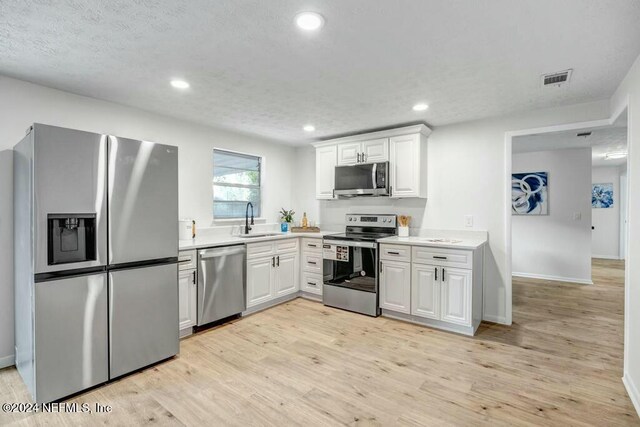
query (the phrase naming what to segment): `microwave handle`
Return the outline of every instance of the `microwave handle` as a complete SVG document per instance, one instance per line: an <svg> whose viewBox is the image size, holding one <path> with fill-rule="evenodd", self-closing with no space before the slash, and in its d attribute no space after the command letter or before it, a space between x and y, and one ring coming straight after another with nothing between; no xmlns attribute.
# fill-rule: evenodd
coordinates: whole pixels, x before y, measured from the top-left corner
<svg viewBox="0 0 640 427"><path fill-rule="evenodd" d="M377 163L374 163L372 169L372 184L374 191L377 187Z"/></svg>

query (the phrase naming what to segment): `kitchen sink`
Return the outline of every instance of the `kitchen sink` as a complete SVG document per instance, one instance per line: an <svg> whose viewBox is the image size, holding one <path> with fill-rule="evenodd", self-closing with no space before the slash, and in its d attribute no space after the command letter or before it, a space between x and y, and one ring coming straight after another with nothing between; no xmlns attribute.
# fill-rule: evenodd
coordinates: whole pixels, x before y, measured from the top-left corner
<svg viewBox="0 0 640 427"><path fill-rule="evenodd" d="M273 233L258 233L244 234L240 234L239 237L244 238L259 238L263 237L278 236L283 234L281 233L275 233L271 232Z"/></svg>

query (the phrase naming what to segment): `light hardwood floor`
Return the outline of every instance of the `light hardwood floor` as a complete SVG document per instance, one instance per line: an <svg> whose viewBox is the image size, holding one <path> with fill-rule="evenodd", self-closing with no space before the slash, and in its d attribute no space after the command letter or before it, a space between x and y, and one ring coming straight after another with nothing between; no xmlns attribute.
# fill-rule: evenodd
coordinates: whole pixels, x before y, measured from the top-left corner
<svg viewBox="0 0 640 427"><path fill-rule="evenodd" d="M623 266L620 262L594 261L594 286L532 280L514 279L514 324L510 327L484 323L474 339L384 318L371 318L329 308L314 302L299 299L183 340L179 357L74 398L70 401L109 404L114 408L110 415L64 414L0 414L0 424L35 425L53 424L116 425L154 424L171 425L503 425L595 425L599 426L640 425L640 421L622 385L623 323ZM25 402L29 400L15 368L0 370L0 402Z"/></svg>

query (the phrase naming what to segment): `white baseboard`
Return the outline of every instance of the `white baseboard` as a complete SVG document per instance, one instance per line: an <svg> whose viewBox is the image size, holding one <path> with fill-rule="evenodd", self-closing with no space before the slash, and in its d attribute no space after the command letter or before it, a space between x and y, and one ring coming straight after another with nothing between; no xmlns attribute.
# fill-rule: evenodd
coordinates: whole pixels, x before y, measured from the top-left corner
<svg viewBox="0 0 640 427"><path fill-rule="evenodd" d="M639 416L640 416L640 394L638 389L629 375L626 372L622 379L623 383L632 402Z"/></svg>
<svg viewBox="0 0 640 427"><path fill-rule="evenodd" d="M484 314L482 320L500 324L509 325L507 321L506 322L506 317Z"/></svg>
<svg viewBox="0 0 640 427"><path fill-rule="evenodd" d="M594 259L599 259L616 260L621 260L621 258L617 256L603 255L592 255L591 258Z"/></svg>
<svg viewBox="0 0 640 427"><path fill-rule="evenodd" d="M580 284L592 285L593 281L592 280L573 278L566 277L545 275L533 274L527 273L513 272L512 276L524 278L528 278L546 280L565 282Z"/></svg>
<svg viewBox="0 0 640 427"><path fill-rule="evenodd" d="M14 355L8 355L10 356L1 357L0 360L0 369L8 367L15 365L15 359Z"/></svg>

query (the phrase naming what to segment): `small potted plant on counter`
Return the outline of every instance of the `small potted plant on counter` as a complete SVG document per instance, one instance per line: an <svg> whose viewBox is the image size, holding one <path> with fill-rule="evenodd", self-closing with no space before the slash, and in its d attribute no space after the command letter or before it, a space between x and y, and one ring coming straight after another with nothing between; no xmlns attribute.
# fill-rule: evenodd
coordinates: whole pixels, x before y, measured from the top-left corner
<svg viewBox="0 0 640 427"><path fill-rule="evenodd" d="M289 224L293 222L293 215L296 213L292 210L287 210L283 208L282 208L280 212L281 218L281 232L285 232L289 231Z"/></svg>

